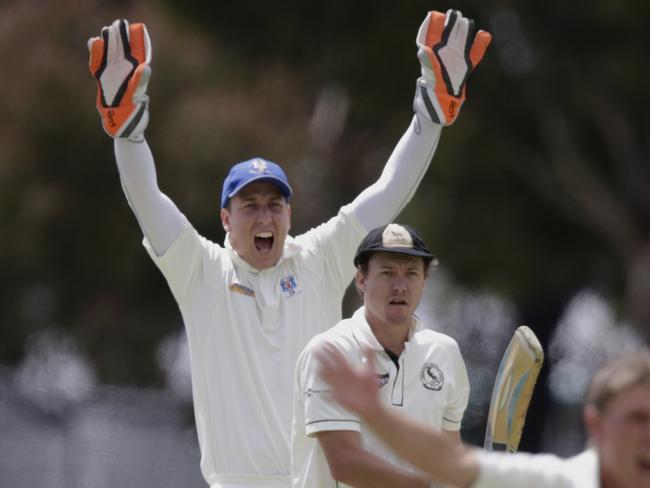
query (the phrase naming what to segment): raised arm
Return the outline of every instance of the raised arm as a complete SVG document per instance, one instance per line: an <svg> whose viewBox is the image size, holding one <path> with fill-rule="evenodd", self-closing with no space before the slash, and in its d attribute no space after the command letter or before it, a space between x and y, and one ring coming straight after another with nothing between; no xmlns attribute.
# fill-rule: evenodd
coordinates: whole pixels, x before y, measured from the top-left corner
<svg viewBox="0 0 650 488"><path fill-rule="evenodd" d="M298 468L296 474L297 486L316 486L315 475L320 481L319 486L324 485L321 475L322 470L328 469L332 478L341 484L358 488L371 488L379 486L386 488L429 488L430 478L424 474L413 472L412 466L405 466L396 459L392 462L377 455L371 440L369 446L362 441L361 432L366 427L360 426L358 417L351 411L345 409L332 398L326 385L318 373L319 369L318 361L315 361L313 351L318 350L326 339L322 338L306 347L297 362L295 390L301 400L296 404L294 412L294 422L299 431L295 431L294 446L301 445L306 441L306 436L315 437L327 462L326 466L318 461L321 457L316 451L308 453L309 449L294 449L293 454L293 461Z"/></svg>
<svg viewBox="0 0 650 488"><path fill-rule="evenodd" d="M186 219L173 202L159 190L154 162L150 149L144 139L144 131L148 122L148 98L146 91L151 69L151 43L145 24L130 24L124 20L117 20L111 25L102 29L101 36L89 39L88 46L90 53L89 67L98 84L97 107L102 119L102 125L107 134L115 139L115 155L123 189L143 233L150 243L155 253L160 256L165 253L183 229Z"/></svg>
<svg viewBox="0 0 650 488"><path fill-rule="evenodd" d="M147 238L157 256L163 255L180 234L186 223L186 218L179 210L172 200L162 193L158 187L153 157L146 141L136 142L115 138L115 154L123 190L140 226L143 233Z"/></svg>
<svg viewBox="0 0 650 488"><path fill-rule="evenodd" d="M360 434L355 431L325 431L316 435L327 460L332 478L347 485L357 488L371 488L379 486L386 488L428 488L430 484L430 479L412 473L393 465L364 449L361 442Z"/></svg>
<svg viewBox="0 0 650 488"><path fill-rule="evenodd" d="M453 123L465 98L467 77L480 62L491 40L490 34L481 30L474 36L474 21L464 18L459 11L450 10L445 14L430 11L420 27L416 40L422 75L417 81L414 103L415 117L388 160L379 179L359 195L352 203L353 209L363 225L368 230L392 221L411 199L424 175L438 144L442 127Z"/></svg>
<svg viewBox="0 0 650 488"><path fill-rule="evenodd" d="M314 352L320 365L319 374L332 388L332 393L342 406L358 414L367 425L388 445L401 457L432 476L435 482L466 488L477 477L479 466L475 450L460 443L452 436L443 431L419 424L384 407L379 403L376 373L370 360L361 368L354 368L336 348L326 345ZM365 356L371 359L373 353L369 350Z"/></svg>

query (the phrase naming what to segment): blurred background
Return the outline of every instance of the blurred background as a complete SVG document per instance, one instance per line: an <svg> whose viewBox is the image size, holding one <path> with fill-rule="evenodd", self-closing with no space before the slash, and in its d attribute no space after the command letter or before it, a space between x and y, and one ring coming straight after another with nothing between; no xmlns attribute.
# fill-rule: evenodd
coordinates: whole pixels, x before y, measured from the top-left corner
<svg viewBox="0 0 650 488"><path fill-rule="evenodd" d="M417 194L398 220L420 229L441 262L431 279L419 313L459 342L471 377L472 395L462 434L471 443L482 444L491 390L499 360L517 324L528 324L543 342L547 357L530 408L521 449L571 455L585 443L579 408L590 375L604 360L648 344L650 335L650 129L647 56L650 3L617 0L528 2L461 0L450 3L414 1L242 2L151 0L1 0L0 5L0 311L0 486L139 487L203 486L192 414L187 348L179 312L165 282L141 246L141 233L120 189L110 139L103 133L95 108L96 84L88 72L86 40L117 17L146 23L153 42L149 142L155 155L160 185L203 235L221 244L224 234L218 219L220 186L231 164L259 155L283 164L295 188L292 234L298 234L324 221L378 177L391 150L411 120L414 83L419 74L414 38L426 11L457 8L495 36L486 58L469 80L467 100L455 125L444 130L438 150ZM347 316L360 302L350 289L343 306Z"/></svg>

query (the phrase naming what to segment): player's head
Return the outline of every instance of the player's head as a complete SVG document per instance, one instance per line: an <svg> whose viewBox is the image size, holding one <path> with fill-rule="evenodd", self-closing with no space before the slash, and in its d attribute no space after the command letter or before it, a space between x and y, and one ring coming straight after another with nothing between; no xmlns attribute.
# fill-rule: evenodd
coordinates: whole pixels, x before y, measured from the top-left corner
<svg viewBox="0 0 650 488"><path fill-rule="evenodd" d="M367 319L375 318L386 324L400 325L406 323L410 323L412 314L419 304L430 265L434 257L418 233L409 226L394 223L379 227L369 232L358 248L353 262L357 268L355 283L358 291L362 293Z"/></svg>
<svg viewBox="0 0 650 488"><path fill-rule="evenodd" d="M232 167L224 182L221 198L221 218L223 227L229 234L229 240L232 247L243 259L256 269L266 269L275 265L282 256L285 241L289 231L291 210L289 203L292 191L285 173L278 164L259 158L256 158L236 164Z"/></svg>
<svg viewBox="0 0 650 488"><path fill-rule="evenodd" d="M288 203L293 192L286 175L282 168L278 164L262 158L257 157L249 160L238 163L232 166L224 181L221 196L221 208L228 208L231 199L236 195L244 188L252 183L265 181L274 184L282 194Z"/></svg>
<svg viewBox="0 0 650 488"><path fill-rule="evenodd" d="M650 351L629 354L605 366L595 374L588 392L584 412L585 423L592 443L598 452L600 460L602 486L615 486L623 488L650 486Z"/></svg>

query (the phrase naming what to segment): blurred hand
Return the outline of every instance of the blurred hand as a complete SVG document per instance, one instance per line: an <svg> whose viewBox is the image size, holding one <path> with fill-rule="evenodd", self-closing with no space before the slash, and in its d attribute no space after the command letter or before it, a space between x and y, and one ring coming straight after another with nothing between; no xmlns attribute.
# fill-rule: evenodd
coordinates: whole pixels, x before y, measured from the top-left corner
<svg viewBox="0 0 650 488"><path fill-rule="evenodd" d="M430 11L419 29L416 40L418 48L418 56L421 66L422 77L418 79L414 104L414 109L436 123L449 126L456 118L465 99L466 81L470 73L480 63L491 40L491 34L480 29L474 38L475 25L473 20L463 17L460 11L448 10L446 14L435 11Z"/></svg>
<svg viewBox="0 0 650 488"><path fill-rule="evenodd" d="M372 417L380 408L378 394L379 386L378 379L372 358L374 353L370 350L364 350L364 364L360 367L356 367L348 362L343 354L335 347L330 344L326 344L321 348L316 350L314 354L319 364L319 375L330 385L334 398L346 408L357 413L363 417Z"/></svg>
<svg viewBox="0 0 650 488"><path fill-rule="evenodd" d="M115 20L112 25L102 29L100 37L94 37L87 40L90 53L89 67L92 75L96 78L98 83L97 108L101 116L104 130L112 137L128 138L135 141L142 140L144 131L148 123L148 97L146 93L147 85L150 76L151 42L145 25L140 23L130 25L126 20Z"/></svg>

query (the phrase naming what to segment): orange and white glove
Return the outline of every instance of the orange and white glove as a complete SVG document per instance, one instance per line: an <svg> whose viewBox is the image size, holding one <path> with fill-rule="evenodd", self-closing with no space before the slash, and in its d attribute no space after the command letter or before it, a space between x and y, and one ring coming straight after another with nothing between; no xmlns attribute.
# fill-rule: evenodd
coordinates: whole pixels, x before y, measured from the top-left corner
<svg viewBox="0 0 650 488"><path fill-rule="evenodd" d="M140 23L130 24L125 20L115 20L112 25L103 28L100 37L93 37L88 40L90 55L89 66L91 74L97 79L98 89L96 104L101 117L104 130L112 137L126 138L135 141L143 140L143 133L148 123L148 98L146 91L151 71L150 67L151 57L151 42L145 25Z"/></svg>
<svg viewBox="0 0 650 488"><path fill-rule="evenodd" d="M419 29L416 40L422 75L417 81L414 103L414 111L422 114L435 123L446 125L453 123L459 112L466 95L466 82L469 75L481 61L493 37L487 32L480 29L474 38L475 25L473 20L463 17L460 11L448 10L445 14L435 11L430 11Z"/></svg>

